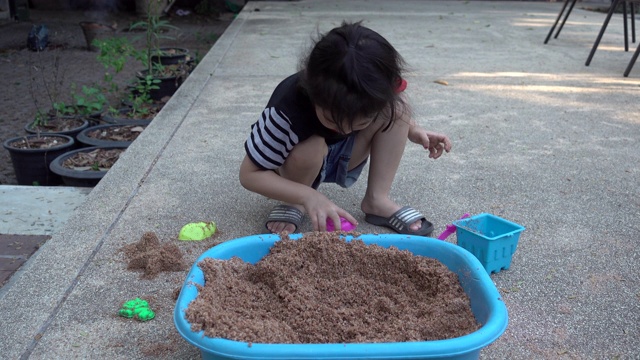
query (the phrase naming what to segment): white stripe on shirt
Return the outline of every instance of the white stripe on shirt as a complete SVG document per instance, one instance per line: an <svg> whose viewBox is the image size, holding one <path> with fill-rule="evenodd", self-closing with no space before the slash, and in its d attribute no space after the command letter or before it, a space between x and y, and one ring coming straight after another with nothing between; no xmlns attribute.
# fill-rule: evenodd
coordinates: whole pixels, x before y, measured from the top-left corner
<svg viewBox="0 0 640 360"><path fill-rule="evenodd" d="M259 120L252 127L251 135L247 140L247 148L250 156L255 163L261 167L267 169L275 169L281 166L295 145L299 142L298 137L292 130L290 121L286 117L286 115L278 113L275 108L271 107L264 110ZM274 149L273 152L267 145ZM280 142L276 141L277 138Z"/></svg>

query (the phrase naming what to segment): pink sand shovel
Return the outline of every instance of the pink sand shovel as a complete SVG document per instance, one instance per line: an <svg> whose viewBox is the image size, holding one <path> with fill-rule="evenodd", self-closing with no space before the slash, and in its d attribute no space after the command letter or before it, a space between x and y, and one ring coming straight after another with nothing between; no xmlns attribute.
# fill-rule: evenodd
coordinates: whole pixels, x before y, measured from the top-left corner
<svg viewBox="0 0 640 360"><path fill-rule="evenodd" d="M343 217L340 217L341 231L354 231L356 228L356 226ZM333 219L327 218L326 229L328 231L335 231L335 226L332 220Z"/></svg>

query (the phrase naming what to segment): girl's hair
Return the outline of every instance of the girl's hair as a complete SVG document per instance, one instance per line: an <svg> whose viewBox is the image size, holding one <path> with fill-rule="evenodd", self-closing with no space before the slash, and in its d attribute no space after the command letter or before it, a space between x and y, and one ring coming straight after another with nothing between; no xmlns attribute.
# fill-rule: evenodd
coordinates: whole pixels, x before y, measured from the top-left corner
<svg viewBox="0 0 640 360"><path fill-rule="evenodd" d="M341 26L333 29L322 36L314 45L307 57L303 59L300 85L305 89L313 104L331 113L331 119L342 132L345 125L352 126L355 119L359 117L374 117L382 112L389 121L384 130L388 129L396 119L398 111L404 111L405 106L397 90L402 80L401 76L405 63L400 55L388 41L376 32L364 26L360 22L352 23L343 22Z"/></svg>

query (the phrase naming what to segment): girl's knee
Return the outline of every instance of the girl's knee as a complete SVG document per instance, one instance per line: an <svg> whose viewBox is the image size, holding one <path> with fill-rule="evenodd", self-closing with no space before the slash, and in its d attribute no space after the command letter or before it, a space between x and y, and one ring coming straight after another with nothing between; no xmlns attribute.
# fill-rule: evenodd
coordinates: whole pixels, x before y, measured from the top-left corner
<svg viewBox="0 0 640 360"><path fill-rule="evenodd" d="M324 139L319 136L312 136L312 137L296 145L290 153L285 162L285 166L289 168L295 168L301 170L307 169L314 170L318 168L322 165L324 158L328 152L328 148Z"/></svg>

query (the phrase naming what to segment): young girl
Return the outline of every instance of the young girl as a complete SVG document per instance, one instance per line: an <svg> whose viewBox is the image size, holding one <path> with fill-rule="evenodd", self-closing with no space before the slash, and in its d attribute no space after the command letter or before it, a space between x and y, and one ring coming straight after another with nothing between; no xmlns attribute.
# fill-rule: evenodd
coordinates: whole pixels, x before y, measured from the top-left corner
<svg viewBox="0 0 640 360"><path fill-rule="evenodd" d="M452 146L448 136L424 130L412 119L409 107L403 100L402 93L408 83L402 78L403 60L391 44L379 34L359 23L344 23L321 37L315 44L299 72L287 78L277 86L260 118L252 127L251 133L245 144L246 155L240 167L239 181L246 189L283 202L272 210L266 222L267 229L273 233L297 231L306 212L316 231L325 231L329 218L340 231L340 216L356 226L358 222L350 213L339 207L316 189L323 182L332 182L347 188L357 180L368 159L370 160L367 188L361 206L366 221L375 225L385 226L403 234L429 235L434 226L414 208L400 206L389 198L391 186L400 162L407 139L428 149L430 158L437 159L444 151L449 152Z"/></svg>

